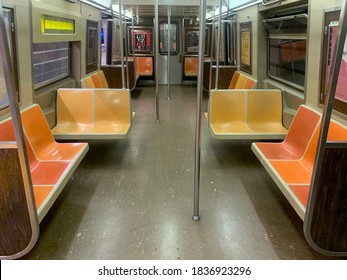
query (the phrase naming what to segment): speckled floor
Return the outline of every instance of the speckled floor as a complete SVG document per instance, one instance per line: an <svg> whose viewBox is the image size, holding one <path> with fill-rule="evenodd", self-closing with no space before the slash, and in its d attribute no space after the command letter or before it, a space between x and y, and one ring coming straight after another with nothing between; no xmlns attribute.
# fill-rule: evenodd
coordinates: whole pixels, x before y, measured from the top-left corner
<svg viewBox="0 0 347 280"><path fill-rule="evenodd" d="M177 87L171 86L171 101L166 100L166 87L160 87L160 125L155 122L154 87L140 87L132 93L134 117L132 129L128 139L115 141L90 141L90 150L41 224L41 234L36 246L24 259L168 259L325 259L329 258L315 252L307 245L303 233L301 221L250 149L251 141L235 140L215 140L210 136L205 116L202 127L200 221L193 221L193 197L196 90L194 86ZM203 111L207 108L207 96L204 96Z"/></svg>

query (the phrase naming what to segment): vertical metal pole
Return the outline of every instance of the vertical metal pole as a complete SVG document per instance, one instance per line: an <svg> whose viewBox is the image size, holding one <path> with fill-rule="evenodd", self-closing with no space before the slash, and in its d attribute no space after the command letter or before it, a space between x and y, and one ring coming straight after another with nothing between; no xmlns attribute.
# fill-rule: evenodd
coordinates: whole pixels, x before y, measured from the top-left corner
<svg viewBox="0 0 347 280"><path fill-rule="evenodd" d="M199 41L199 64L198 73L197 96L197 101L196 122L195 145L195 161L194 184L194 207L193 220L197 222L200 218L199 211L199 203L200 181L200 169L201 147L201 127L202 119L201 121L202 103L203 79L204 54L205 38L205 33L206 11L206 0L200 0L200 10Z"/></svg>
<svg viewBox="0 0 347 280"><path fill-rule="evenodd" d="M160 0L156 0L155 3L155 50L155 72L156 88L155 95L156 95L155 99L156 115L156 122L158 123L160 122L159 117L159 20L158 1Z"/></svg>
<svg viewBox="0 0 347 280"><path fill-rule="evenodd" d="M215 89L218 89L219 71L219 66L220 52L220 48L221 30L221 26L222 8L222 0L220 0L219 5L219 10L218 27L217 41L216 54L216 67L215 84Z"/></svg>
<svg viewBox="0 0 347 280"><path fill-rule="evenodd" d="M129 67L128 46L127 40L125 40L125 53L126 69L126 81L127 89L130 89L129 72ZM127 30L126 19L125 21L125 31ZM127 38L127 32L125 35L125 38Z"/></svg>
<svg viewBox="0 0 347 280"><path fill-rule="evenodd" d="M212 79L213 61L214 44L215 40L215 30L214 26L215 16L215 7L213 7L212 24L212 32L210 41L211 43L211 52L210 69L209 87L209 90L213 89L212 88Z"/></svg>
<svg viewBox="0 0 347 280"><path fill-rule="evenodd" d="M5 27L4 17L3 16L2 1L0 0L0 54L3 70L9 102L14 129L19 160L25 191L29 216L32 232L32 236L30 242L26 248L23 248L22 252L28 253L35 244L39 236L39 225L33 190L27 153L25 143L24 132L23 134L22 123L19 108L16 98L16 88L12 66L11 62L8 42Z"/></svg>
<svg viewBox="0 0 347 280"><path fill-rule="evenodd" d="M168 8L168 43L167 64L167 99L170 100L170 64L171 46L171 10L172 9Z"/></svg>
<svg viewBox="0 0 347 280"><path fill-rule="evenodd" d="M122 87L124 90L125 86L125 79L124 62L124 53L123 36L123 13L122 0L119 0L119 17L120 35L120 42L121 58L121 62L122 80Z"/></svg>
<svg viewBox="0 0 347 280"><path fill-rule="evenodd" d="M134 46L134 14L132 10L133 17L132 15L132 24L131 41L131 46L133 54L134 68L134 85L133 90L136 86L136 74L137 76L136 72L137 64L135 55L136 49Z"/></svg>

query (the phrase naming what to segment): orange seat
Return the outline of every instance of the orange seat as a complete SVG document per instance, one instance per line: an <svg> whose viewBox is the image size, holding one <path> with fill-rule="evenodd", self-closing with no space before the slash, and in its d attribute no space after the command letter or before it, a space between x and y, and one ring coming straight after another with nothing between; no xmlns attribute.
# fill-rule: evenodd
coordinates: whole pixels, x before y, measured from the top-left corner
<svg viewBox="0 0 347 280"><path fill-rule="evenodd" d="M270 160L270 164L271 164L278 174L288 185L297 184L310 184L311 180L314 163L318 141L319 131L321 129L316 129L302 158L295 160ZM328 140L333 141L338 141L347 140L347 130L335 122L331 121L330 124L328 134ZM295 170L295 172L292 171Z"/></svg>
<svg viewBox="0 0 347 280"><path fill-rule="evenodd" d="M289 185L289 187L302 204L305 208L307 205L309 193L310 185Z"/></svg>
<svg viewBox="0 0 347 280"><path fill-rule="evenodd" d="M96 73L95 72L92 76L91 74L91 78L93 82L95 88L103 88L103 86L98 74Z"/></svg>
<svg viewBox="0 0 347 280"><path fill-rule="evenodd" d="M39 161L35 156L30 144L25 137L26 152L27 152L29 166L33 185L52 185L56 184L63 175L66 168L68 167L69 163L68 161L61 161L57 162L51 161ZM9 119L4 122L0 124L0 141L16 141L15 136L12 119Z"/></svg>
<svg viewBox="0 0 347 280"><path fill-rule="evenodd" d="M80 143L75 143L71 144L67 143L61 144L56 143L50 133L48 125L39 106L35 104L20 113L23 125L24 139L33 188L39 223L40 223L50 208L81 160L84 156L88 149L88 144ZM0 124L0 141L5 141L16 142L12 119L7 119ZM71 151L67 150L71 147Z"/></svg>
<svg viewBox="0 0 347 280"><path fill-rule="evenodd" d="M94 86L94 88L109 88L106 78L103 71L101 70L100 70L92 75L91 74L91 78L93 82Z"/></svg>
<svg viewBox="0 0 347 280"><path fill-rule="evenodd" d="M288 132L284 141L280 143L264 143L258 142L252 143L252 149L259 159L259 157L264 157L268 159L300 159L303 155L310 140L317 126L320 119L320 115L316 112L301 104L289 128Z"/></svg>
<svg viewBox="0 0 347 280"><path fill-rule="evenodd" d="M140 76L152 76L153 74L153 61L152 57L136 57L136 74L138 74Z"/></svg>
<svg viewBox="0 0 347 280"><path fill-rule="evenodd" d="M47 122L39 105L35 104L34 105L26 109L21 112L23 128L28 138L34 152L37 158L41 160L72 160L77 157L85 150L88 145L87 143L57 143L54 139L51 131Z"/></svg>
<svg viewBox="0 0 347 280"><path fill-rule="evenodd" d="M102 85L102 88L109 88L109 86L107 80L103 71L101 70L100 69L97 73L97 74Z"/></svg>
<svg viewBox="0 0 347 280"><path fill-rule="evenodd" d="M32 178L33 185L41 185L45 184L52 185L56 184L61 176L62 176L65 170L71 162L70 160L59 160L61 161L46 160L42 161L37 158L27 137L25 137L25 142L29 165ZM4 122L0 124L0 141L16 141L14 132L13 123L11 119L9 119Z"/></svg>
<svg viewBox="0 0 347 280"><path fill-rule="evenodd" d="M311 182L320 130L320 126L318 123L321 115L308 107L301 105L289 129L286 139L281 143L252 143L252 149L265 168L293 207L302 220L304 219L308 197L309 190ZM329 141L347 141L347 128L331 119L327 139Z"/></svg>
<svg viewBox="0 0 347 280"><path fill-rule="evenodd" d="M232 77L229 85L229 89L252 89L255 87L256 81L253 79L245 75L238 71L235 71Z"/></svg>
<svg viewBox="0 0 347 280"><path fill-rule="evenodd" d="M247 77L246 81L243 86L243 89L253 89L255 85L255 80L252 79Z"/></svg>
<svg viewBox="0 0 347 280"><path fill-rule="evenodd" d="M184 62L184 75L187 76L197 76L198 74L198 57L185 57Z"/></svg>
<svg viewBox="0 0 347 280"><path fill-rule="evenodd" d="M36 208L39 209L46 199L50 193L53 189L53 185L44 185L36 186L34 185L33 187L35 199Z"/></svg>

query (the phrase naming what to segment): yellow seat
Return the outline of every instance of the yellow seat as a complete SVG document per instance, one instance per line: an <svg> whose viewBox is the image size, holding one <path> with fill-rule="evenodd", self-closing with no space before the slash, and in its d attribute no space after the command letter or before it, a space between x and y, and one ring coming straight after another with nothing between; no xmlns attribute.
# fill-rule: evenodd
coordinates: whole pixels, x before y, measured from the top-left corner
<svg viewBox="0 0 347 280"><path fill-rule="evenodd" d="M229 89L235 89L235 87L239 77L240 77L240 73L239 71L235 71L233 75L229 85Z"/></svg>
<svg viewBox="0 0 347 280"><path fill-rule="evenodd" d="M240 91L220 90L212 90L210 95L209 112L208 117L209 115L210 130L212 134L216 138L233 138L239 136L239 138L243 138L243 134L251 133L246 124L246 98L245 91L239 90Z"/></svg>
<svg viewBox="0 0 347 280"><path fill-rule="evenodd" d="M131 99L129 90L111 89L59 89L57 101L57 125L52 130L53 134L56 139L121 139L126 137L131 125Z"/></svg>
<svg viewBox="0 0 347 280"><path fill-rule="evenodd" d="M209 110L209 126L212 136L219 139L284 139L288 130L282 126L282 111L281 92L278 90L212 90L210 95Z"/></svg>
<svg viewBox="0 0 347 280"><path fill-rule="evenodd" d="M95 91L95 100L94 125L90 132L97 134L103 138L107 138L109 136L113 139L117 134L118 138L122 138L126 136L130 128L131 122L130 94L128 89L114 89L112 90L99 90Z"/></svg>
<svg viewBox="0 0 347 280"><path fill-rule="evenodd" d="M59 89L57 96L57 122L56 126L52 130L53 135L57 139L69 139L65 135L71 135L70 139L74 139L73 135L79 135L90 131L92 124L93 119L92 110L92 93L93 89Z"/></svg>
<svg viewBox="0 0 347 280"><path fill-rule="evenodd" d="M287 129L283 127L282 122L282 96L280 90L248 90L247 123L250 130L254 133L263 134L262 139L267 138L268 135L272 139L276 138L276 134L279 139L283 139L287 133Z"/></svg>
<svg viewBox="0 0 347 280"><path fill-rule="evenodd" d="M243 89L244 86L247 80L247 76L241 73L240 74L236 83L235 88L236 89Z"/></svg>
<svg viewBox="0 0 347 280"><path fill-rule="evenodd" d="M85 77L85 78L81 80L81 87L84 88L95 88L95 85L91 77Z"/></svg>
<svg viewBox="0 0 347 280"><path fill-rule="evenodd" d="M257 81L247 76L238 71L235 71L232 77L229 85L229 89L253 89L255 86L256 82Z"/></svg>

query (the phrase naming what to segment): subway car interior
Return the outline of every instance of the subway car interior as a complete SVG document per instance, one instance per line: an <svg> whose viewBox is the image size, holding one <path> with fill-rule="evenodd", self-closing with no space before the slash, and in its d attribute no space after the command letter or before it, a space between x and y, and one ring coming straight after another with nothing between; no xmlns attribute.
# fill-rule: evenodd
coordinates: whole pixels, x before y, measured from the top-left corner
<svg viewBox="0 0 347 280"><path fill-rule="evenodd" d="M1 69L0 76L0 259L43 260L342 260L347 258L347 45L347 1L341 0L175 0L0 0Z"/></svg>

